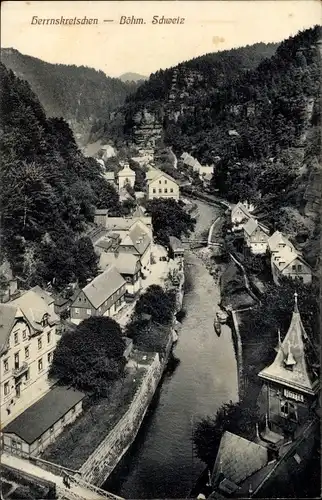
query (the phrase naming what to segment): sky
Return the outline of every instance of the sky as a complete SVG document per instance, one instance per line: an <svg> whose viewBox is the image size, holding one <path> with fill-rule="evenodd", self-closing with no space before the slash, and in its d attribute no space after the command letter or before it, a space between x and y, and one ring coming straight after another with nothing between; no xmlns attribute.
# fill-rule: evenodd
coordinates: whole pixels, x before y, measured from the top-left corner
<svg viewBox="0 0 322 500"><path fill-rule="evenodd" d="M102 70L109 76L118 76L126 72L135 72L146 76L161 68L171 67L181 62L203 54L260 42L278 42L316 24L321 24L322 9L320 0L279 0L171 1L15 1L10 0L1 2L1 46L15 48L21 52L52 63L83 65ZM62 18L80 18L97 19L99 24L85 25L52 25L36 24L36 20ZM153 15L168 18L184 18L184 24L152 24ZM120 24L121 16L142 18L146 24Z"/></svg>

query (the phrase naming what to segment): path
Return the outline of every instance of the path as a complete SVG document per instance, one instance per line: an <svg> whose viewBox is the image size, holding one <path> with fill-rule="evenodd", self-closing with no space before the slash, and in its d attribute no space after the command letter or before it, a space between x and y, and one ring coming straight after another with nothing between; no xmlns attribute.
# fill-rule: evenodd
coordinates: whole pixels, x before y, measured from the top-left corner
<svg viewBox="0 0 322 500"><path fill-rule="evenodd" d="M59 498L74 500L97 500L109 498L111 500L122 500L121 498L108 492L102 490L80 479L69 476L71 481L70 485L70 489L65 486L63 482L63 477L52 473L30 462L29 460L5 453L1 453L1 463L16 470L21 471L38 478L49 481L55 484Z"/></svg>
<svg viewBox="0 0 322 500"><path fill-rule="evenodd" d="M216 224L221 218L219 215L212 224L209 230L207 244L208 247L212 245L213 244L212 239L213 231Z"/></svg>
<svg viewBox="0 0 322 500"><path fill-rule="evenodd" d="M260 303L260 299L255 295L251 289L250 283L246 272L244 267L242 263L231 253L229 253L229 254L231 258L242 271L244 278L245 283L245 287L247 290L247 291L249 294L255 301Z"/></svg>

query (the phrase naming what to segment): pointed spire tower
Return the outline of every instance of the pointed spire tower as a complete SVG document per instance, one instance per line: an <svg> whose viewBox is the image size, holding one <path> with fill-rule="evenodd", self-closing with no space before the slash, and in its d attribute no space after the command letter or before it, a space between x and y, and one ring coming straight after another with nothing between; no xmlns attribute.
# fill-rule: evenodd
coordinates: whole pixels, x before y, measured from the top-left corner
<svg viewBox="0 0 322 500"><path fill-rule="evenodd" d="M309 340L303 325L298 307L298 296L296 292L294 295L294 306L291 323L282 343L279 332L279 341L276 349L277 353L275 359L271 365L265 368L259 373L259 377L267 382L274 382L284 387L308 394L315 395L317 391L319 383L318 378L313 379L307 363L304 346L304 342Z"/></svg>

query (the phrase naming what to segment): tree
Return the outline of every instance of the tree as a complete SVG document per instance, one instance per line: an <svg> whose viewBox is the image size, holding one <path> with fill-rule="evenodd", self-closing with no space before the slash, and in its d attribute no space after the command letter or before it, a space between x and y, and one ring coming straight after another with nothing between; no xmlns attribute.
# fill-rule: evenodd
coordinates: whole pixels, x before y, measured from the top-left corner
<svg viewBox="0 0 322 500"><path fill-rule="evenodd" d="M155 323L166 324L170 322L174 313L176 304L175 299L175 292L171 291L165 292L161 286L157 285L152 285L147 288L145 293L141 295L135 306L135 313L136 317L140 317L143 314L151 315L152 319Z"/></svg>
<svg viewBox="0 0 322 500"><path fill-rule="evenodd" d="M252 439L255 434L256 424L259 420L259 413L257 407L251 408L248 403L241 401L234 404L232 401L223 405L217 412L215 417L207 417L196 423L194 428L193 439L194 447L197 457L210 467L214 465L222 435L226 431L236 434L248 439Z"/></svg>
<svg viewBox="0 0 322 500"><path fill-rule="evenodd" d="M152 218L153 232L157 241L166 246L169 244L169 236L172 235L180 238L184 235L187 236L194 230L196 219L192 218L183 208L180 204L173 199L161 199L150 200L147 204L146 209Z"/></svg>
<svg viewBox="0 0 322 500"><path fill-rule="evenodd" d="M119 324L109 317L90 317L78 325L75 331L69 332L63 335L58 344L54 353L53 362L50 371L50 376L59 379L61 384L70 385L76 388L93 394L97 396L105 396L108 390L110 381L119 378L123 373L125 365L125 360L123 356L125 345Z"/></svg>

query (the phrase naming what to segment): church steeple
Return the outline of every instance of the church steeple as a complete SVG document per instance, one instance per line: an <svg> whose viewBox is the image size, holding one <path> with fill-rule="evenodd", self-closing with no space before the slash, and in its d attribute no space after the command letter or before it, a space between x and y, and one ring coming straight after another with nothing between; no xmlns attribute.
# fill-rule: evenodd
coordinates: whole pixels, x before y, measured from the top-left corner
<svg viewBox="0 0 322 500"><path fill-rule="evenodd" d="M295 389L311 394L315 394L318 386L318 380L316 377L313 379L308 369L304 344L309 339L303 326L298 306L298 296L295 291L294 298L294 305L292 317L289 328L284 338L283 342L281 342L280 333L278 333L279 339L278 345L276 349L277 353L274 362L269 366L265 368L259 373L259 377L265 380L277 382L283 386Z"/></svg>

